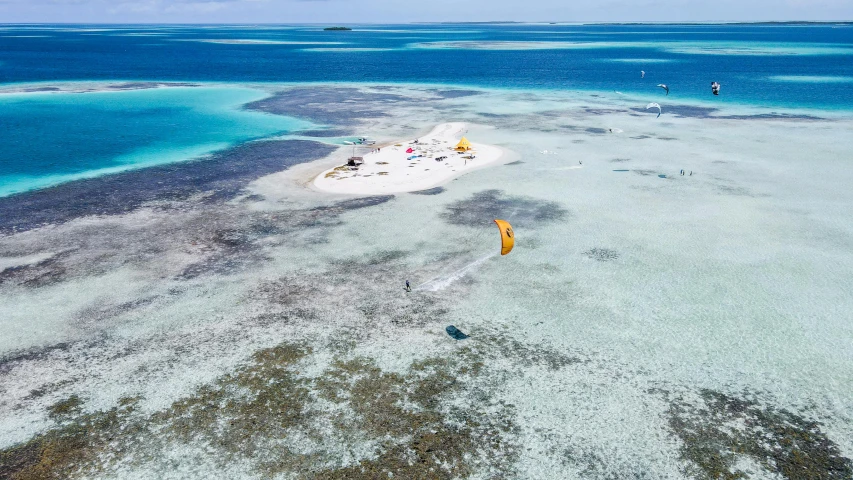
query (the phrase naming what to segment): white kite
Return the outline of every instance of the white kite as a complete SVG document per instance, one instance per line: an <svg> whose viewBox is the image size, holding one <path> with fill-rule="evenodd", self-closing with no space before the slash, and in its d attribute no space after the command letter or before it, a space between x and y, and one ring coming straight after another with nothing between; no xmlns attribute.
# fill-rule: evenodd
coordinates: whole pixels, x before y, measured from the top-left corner
<svg viewBox="0 0 853 480"><path fill-rule="evenodd" d="M644 78L645 75L645 71L641 71L641 78Z"/></svg>
<svg viewBox="0 0 853 480"><path fill-rule="evenodd" d="M667 97L669 93L669 89L667 85L663 84L659 84L658 83L657 87L663 88L666 92Z"/></svg>
<svg viewBox="0 0 853 480"><path fill-rule="evenodd" d="M656 118L659 118L662 112L661 107L658 103L649 103L646 107L646 109L655 108L659 109L658 110L658 114Z"/></svg>

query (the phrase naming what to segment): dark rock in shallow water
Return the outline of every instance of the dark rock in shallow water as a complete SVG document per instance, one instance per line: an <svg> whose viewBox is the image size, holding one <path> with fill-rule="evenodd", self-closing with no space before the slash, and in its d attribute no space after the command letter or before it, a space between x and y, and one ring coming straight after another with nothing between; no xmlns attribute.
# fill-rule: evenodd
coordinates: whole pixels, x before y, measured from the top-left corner
<svg viewBox="0 0 853 480"><path fill-rule="evenodd" d="M35 87L33 88L26 88L22 91L29 93L46 92L51 92L58 91L62 90L58 87Z"/></svg>
<svg viewBox="0 0 853 480"><path fill-rule="evenodd" d="M375 196L365 197L341 201L331 206L315 207L310 211L317 212L332 212L336 214L343 211L347 211L370 207L382 204L387 202L394 198L394 195L379 195Z"/></svg>
<svg viewBox="0 0 853 480"><path fill-rule="evenodd" d="M456 201L447 206L445 211L439 215L450 224L468 226L486 226L490 228L494 226L493 220L498 218L506 220L514 226L529 226L564 220L570 214L559 203L522 196L511 196L498 189L491 189L476 193L467 199Z"/></svg>
<svg viewBox="0 0 853 480"><path fill-rule="evenodd" d="M593 248L589 250L582 253L591 259L604 262L605 261L611 261L615 260L619 258L619 253L613 250L604 248Z"/></svg>
<svg viewBox="0 0 853 480"><path fill-rule="evenodd" d="M767 114L739 115L724 115L713 117L714 118L740 120L744 119L747 120L751 119L774 120L797 120L820 121L825 121L825 118L810 115L800 114L791 114L771 112Z"/></svg>
<svg viewBox="0 0 853 480"><path fill-rule="evenodd" d="M315 137L319 138L338 137L342 137L352 135L352 132L342 129L328 129L324 130L313 130L301 131L297 134L304 137Z"/></svg>
<svg viewBox="0 0 853 480"><path fill-rule="evenodd" d="M5 354L0 359L0 374L5 375L9 374L15 367L29 362L42 360L46 359L55 352L63 352L67 351L73 347L73 343L64 342L56 344L28 349Z"/></svg>
<svg viewBox="0 0 853 480"><path fill-rule="evenodd" d="M353 125L363 119L387 117L383 104L416 103L407 97L388 93L365 92L359 89L350 87L309 87L289 89L279 92L268 98L247 104L244 108L275 114L292 116L310 120L324 125Z"/></svg>
<svg viewBox="0 0 853 480"><path fill-rule="evenodd" d="M469 338L469 335L467 335L462 332L454 326L450 325L450 326L446 327L446 332L453 338L457 340L461 340Z"/></svg>
<svg viewBox="0 0 853 480"><path fill-rule="evenodd" d="M767 478L845 480L853 479L853 463L832 439L822 424L803 413L775 407L748 397L729 395L722 392L704 389L698 392L698 397L686 398L664 392L671 404L668 413L670 430L682 443L679 449L680 457L690 463L691 478L724 478L728 479L753 478L741 469L745 459L761 471L749 474Z"/></svg>
<svg viewBox="0 0 853 480"><path fill-rule="evenodd" d="M686 105L665 105L664 112L669 114L673 114L679 117L694 118L713 118L711 115L719 110L717 108ZM634 108L633 111L642 111L638 108Z"/></svg>
<svg viewBox="0 0 853 480"><path fill-rule="evenodd" d="M766 119L785 120L825 120L819 117L809 115L789 114L773 112L765 114L729 115L715 115L720 111L718 108L687 105L667 105L664 109L664 113L676 115L678 117L689 118L726 119L735 120ZM630 110L640 113L650 113L645 109L637 107Z"/></svg>
<svg viewBox="0 0 853 480"><path fill-rule="evenodd" d="M442 187L435 187L429 189L417 191L410 192L411 194L420 195L437 195L443 193L446 189Z"/></svg>
<svg viewBox="0 0 853 480"><path fill-rule="evenodd" d="M67 254L59 254L38 263L7 268L0 272L0 284L9 283L30 287L38 287L52 285L62 281L67 277L67 272L65 267L59 260Z"/></svg>
<svg viewBox="0 0 853 480"><path fill-rule="evenodd" d="M203 192L212 193L205 201L214 201L232 198L250 182L264 175L287 169L291 166L321 158L330 153L335 147L304 140L258 141L245 144L195 160L125 172L98 178L79 180L40 190L0 198L0 234L28 230L48 224L61 223L84 216L120 214L131 211L146 202L167 200L181 200Z"/></svg>
<svg viewBox="0 0 853 480"><path fill-rule="evenodd" d="M443 99L450 99L467 97L472 96L481 95L483 92L475 90L457 89L438 89L434 90L429 91L435 94Z"/></svg>
<svg viewBox="0 0 853 480"><path fill-rule="evenodd" d="M124 83L110 85L108 88L118 90L137 90L150 89L164 87L196 87L200 86L199 84L186 82L126 82Z"/></svg>

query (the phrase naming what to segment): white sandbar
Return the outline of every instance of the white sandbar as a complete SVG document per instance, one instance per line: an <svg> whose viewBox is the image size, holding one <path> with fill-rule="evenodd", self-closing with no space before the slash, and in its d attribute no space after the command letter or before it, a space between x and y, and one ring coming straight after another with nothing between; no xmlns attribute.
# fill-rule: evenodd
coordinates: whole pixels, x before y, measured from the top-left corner
<svg viewBox="0 0 853 480"><path fill-rule="evenodd" d="M414 140L402 141L379 147L374 151L364 154L355 154L364 157L364 164L355 169L351 169L345 165L326 170L316 177L313 183L316 188L329 192L348 194L368 194L410 192L432 188L468 171L496 162L504 153L499 147L471 142L472 150L463 153L457 152L453 149L467 130L466 123L445 123L437 126L427 135ZM441 161L436 161L437 157L448 157ZM412 149L413 153L407 153L407 149Z"/></svg>

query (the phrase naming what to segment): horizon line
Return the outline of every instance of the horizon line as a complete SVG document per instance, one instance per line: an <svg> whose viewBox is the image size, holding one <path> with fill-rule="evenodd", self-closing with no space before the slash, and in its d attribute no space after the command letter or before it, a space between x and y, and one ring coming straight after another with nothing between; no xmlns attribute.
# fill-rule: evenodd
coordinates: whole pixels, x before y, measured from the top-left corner
<svg viewBox="0 0 853 480"><path fill-rule="evenodd" d="M244 26L267 25L290 26L307 25L311 26L326 25L472 25L565 25L581 26L586 25L781 25L814 24L853 25L853 20L772 20L738 21L716 20L712 21L555 21L430 21L408 22L295 22L291 23L281 22L242 22L238 23L216 22L110 22L106 21L92 22L0 22L0 25L109 25L119 26L154 25L190 26L201 25Z"/></svg>

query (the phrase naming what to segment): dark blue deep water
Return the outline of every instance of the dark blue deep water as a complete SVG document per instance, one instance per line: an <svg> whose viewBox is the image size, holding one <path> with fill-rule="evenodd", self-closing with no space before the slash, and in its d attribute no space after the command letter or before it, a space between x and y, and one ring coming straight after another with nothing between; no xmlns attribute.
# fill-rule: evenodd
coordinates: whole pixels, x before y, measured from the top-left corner
<svg viewBox="0 0 853 480"><path fill-rule="evenodd" d="M418 25L354 26L350 32L323 31L320 27L262 26L258 27L54 26L6 26L0 33L0 79L1 83L69 80L271 81L275 82L346 81L439 83L496 87L641 91L666 82L678 99L710 98L710 81L720 81L724 95L715 100L760 105L841 109L853 109L853 25L834 25L594 25ZM525 45L513 44L513 50L481 49L501 47L491 42L540 42L537 49L517 49ZM247 44L203 43L196 40L246 40L301 43ZM435 46L437 42L467 42L452 48L416 48ZM560 43L573 45L568 49L550 48ZM647 71L645 82L639 82L640 69Z"/></svg>

